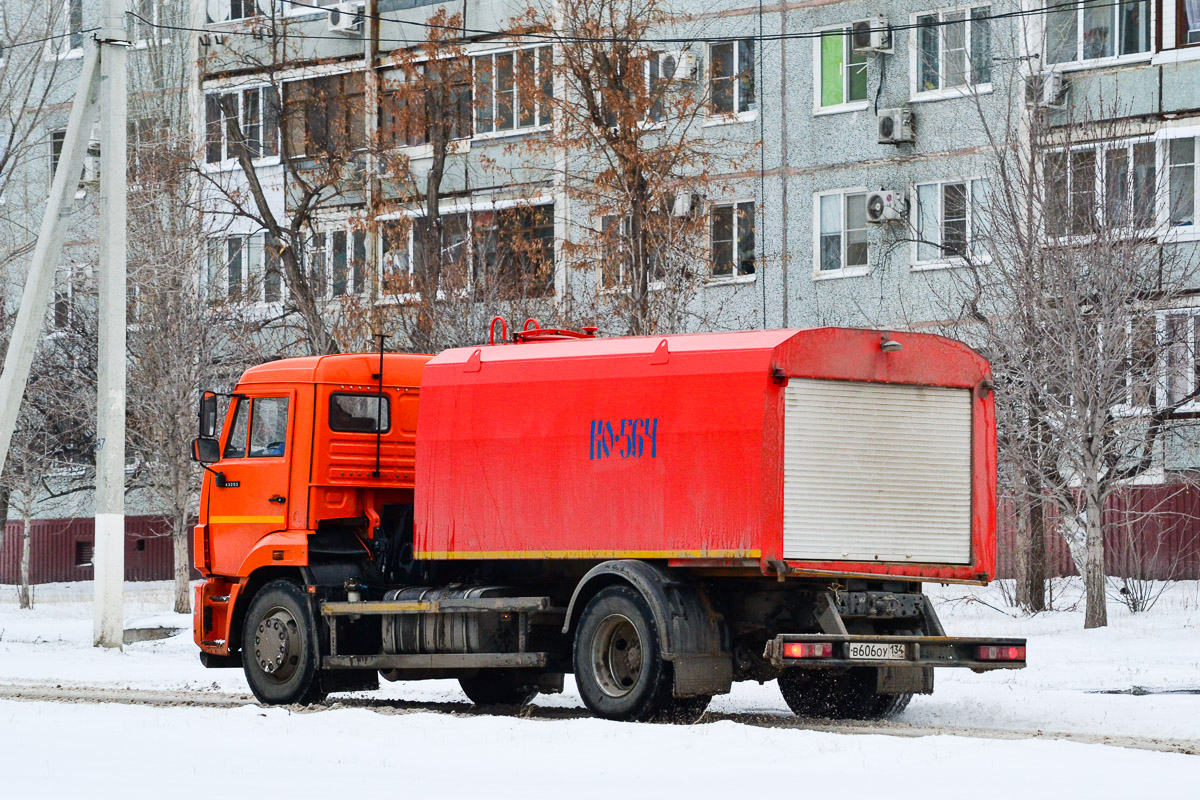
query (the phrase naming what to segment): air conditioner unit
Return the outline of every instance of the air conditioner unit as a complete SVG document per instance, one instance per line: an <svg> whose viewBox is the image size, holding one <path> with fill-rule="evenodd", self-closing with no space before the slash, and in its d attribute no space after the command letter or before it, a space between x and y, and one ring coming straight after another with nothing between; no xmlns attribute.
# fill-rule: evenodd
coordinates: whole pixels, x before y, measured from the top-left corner
<svg viewBox="0 0 1200 800"><path fill-rule="evenodd" d="M334 33L349 34L353 35L362 33L363 27L363 15L365 8L365 2L345 2L336 4L329 9L327 30Z"/></svg>
<svg viewBox="0 0 1200 800"><path fill-rule="evenodd" d="M658 74L661 79L681 81L691 79L695 71L695 57L687 51L670 51L658 53Z"/></svg>
<svg viewBox="0 0 1200 800"><path fill-rule="evenodd" d="M881 109L877 115L877 142L883 144L891 144L910 143L914 141L913 115L909 108L894 108L892 109Z"/></svg>
<svg viewBox="0 0 1200 800"><path fill-rule="evenodd" d="M904 218L907 208L903 191L883 190L868 193L866 200L866 217L868 223L877 224L900 221Z"/></svg>
<svg viewBox="0 0 1200 800"><path fill-rule="evenodd" d="M1037 104L1041 107L1058 109L1065 106L1065 96L1068 86L1061 72L1054 70L1042 73L1041 77L1040 96Z"/></svg>
<svg viewBox="0 0 1200 800"><path fill-rule="evenodd" d="M672 216L678 218L692 217L699 205L699 197L695 192L689 191L680 191L675 195L671 211Z"/></svg>
<svg viewBox="0 0 1200 800"><path fill-rule="evenodd" d="M851 33L852 47L855 52L865 52L888 53L894 52L892 32L886 18L881 15L870 19L857 21L851 24Z"/></svg>

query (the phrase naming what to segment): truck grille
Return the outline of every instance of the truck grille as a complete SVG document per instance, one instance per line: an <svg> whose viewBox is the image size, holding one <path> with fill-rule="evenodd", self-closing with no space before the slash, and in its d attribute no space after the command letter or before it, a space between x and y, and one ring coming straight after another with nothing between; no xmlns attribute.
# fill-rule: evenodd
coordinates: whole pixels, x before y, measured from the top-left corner
<svg viewBox="0 0 1200 800"><path fill-rule="evenodd" d="M795 560L968 564L971 558L972 403L970 390L792 378L785 390L784 499L784 558Z"/></svg>

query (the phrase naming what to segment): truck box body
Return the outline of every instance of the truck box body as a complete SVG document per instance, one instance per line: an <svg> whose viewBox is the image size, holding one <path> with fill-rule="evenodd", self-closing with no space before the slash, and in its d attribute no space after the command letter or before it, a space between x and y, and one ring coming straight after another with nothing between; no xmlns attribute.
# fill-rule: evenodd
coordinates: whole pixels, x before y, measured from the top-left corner
<svg viewBox="0 0 1200 800"><path fill-rule="evenodd" d="M422 377L416 452L415 554L418 559L659 559L717 566L719 562L791 574L891 575L930 580L986 582L994 572L995 468L994 410L988 363L963 344L933 335L825 328L559 341L445 351L428 362ZM902 345L900 351L884 352L887 337Z"/></svg>

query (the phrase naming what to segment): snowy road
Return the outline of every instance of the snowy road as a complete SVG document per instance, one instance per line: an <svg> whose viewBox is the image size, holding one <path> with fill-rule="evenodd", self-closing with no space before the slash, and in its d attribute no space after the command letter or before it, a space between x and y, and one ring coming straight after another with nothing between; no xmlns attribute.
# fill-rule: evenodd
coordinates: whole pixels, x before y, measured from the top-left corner
<svg viewBox="0 0 1200 800"><path fill-rule="evenodd" d="M33 612L16 611L0 589L0 796L75 797L211 796L210 782L306 797L331 792L436 792L442 796L533 797L670 796L715 797L736 792L854 794L873 786L908 793L914 775L946 788L948 796L983 793L1027 797L1200 797L1200 630L1200 628L1200 585L1186 584L1171 591L1150 615L1131 616L1115 609L1109 630L1083 632L1077 613L1056 612L1031 619L1004 614L992 592L937 589L940 613L951 632L1030 637L1030 669L981 675L940 670L935 695L918 698L895 722L842 724L790 716L774 684L737 684L730 695L717 698L700 724L692 726L626 725L588 718L570 684L562 695L540 697L517 717L475 712L452 681L388 684L375 694L336 696L332 705L315 709L259 708L250 697L240 670L203 670L187 634L107 652L90 648L90 606L78 587L42 587ZM163 586L138 585L129 590L129 624L187 624L187 620L160 612L167 595ZM86 770L101 763L118 763L121 777L98 781Z"/></svg>

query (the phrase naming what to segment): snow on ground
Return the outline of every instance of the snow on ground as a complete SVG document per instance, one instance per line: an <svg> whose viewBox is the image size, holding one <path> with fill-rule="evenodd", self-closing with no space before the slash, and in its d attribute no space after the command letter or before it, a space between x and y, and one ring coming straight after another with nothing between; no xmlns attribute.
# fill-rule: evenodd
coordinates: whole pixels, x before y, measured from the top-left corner
<svg viewBox="0 0 1200 800"><path fill-rule="evenodd" d="M1004 740L942 736L908 738L764 727L748 723L753 715L788 717L775 685L740 684L710 706L716 721L689 727L608 723L574 714L534 714L532 718L438 713L436 702L453 711L466 709L466 699L451 680L388 684L372 696L430 704L396 715L391 708L338 707L305 713L252 706L226 709L0 701L0 796L70 797L210 796L213 783L306 796L353 787L357 792L435 790L450 798L482 793L490 797L597 797L607 794L716 797L733 791L802 794L908 793L900 782L919 776L949 790L1023 797L1198 796L1200 757L1042 739ZM938 670L935 695L917 698L896 721L913 726L1164 738L1200 742L1200 581L1173 585L1150 613L1134 615L1111 603L1109 628L1084 632L1080 611L1057 611L1026 618L1005 608L998 588L931 587L949 634L1028 636L1029 669L977 675L965 670ZM184 635L126 646L121 652L92 649L91 584L40 585L32 612L17 610L14 587L0 586L0 684L86 685L114 689L248 693L241 671L202 669L190 636L190 618L169 613L170 586L162 584L127 584L126 627L174 625L185 629ZM581 704L569 679L563 695L538 697L540 706L576 708ZM1072 603L1072 585L1059 586L1059 604ZM96 780L100 766L114 767L112 780Z"/></svg>

